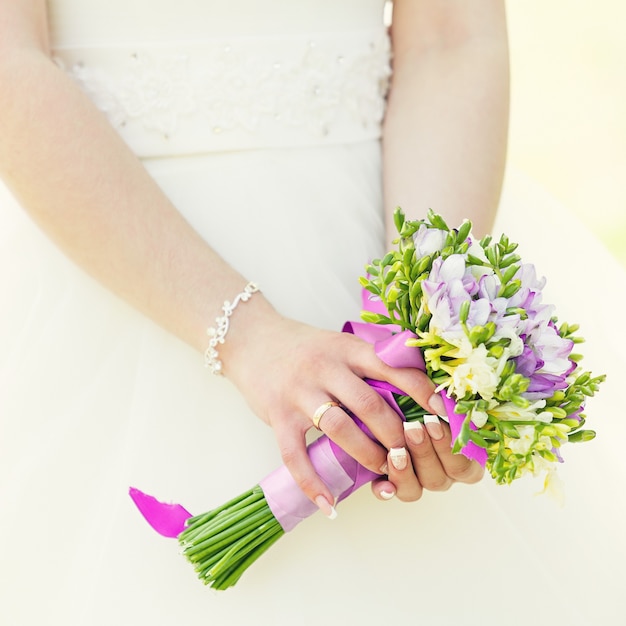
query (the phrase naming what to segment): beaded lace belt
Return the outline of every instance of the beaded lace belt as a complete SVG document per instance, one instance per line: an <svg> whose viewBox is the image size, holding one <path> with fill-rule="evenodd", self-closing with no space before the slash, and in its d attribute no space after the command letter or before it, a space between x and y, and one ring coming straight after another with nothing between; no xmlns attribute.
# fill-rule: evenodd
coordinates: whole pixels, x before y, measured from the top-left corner
<svg viewBox="0 0 626 626"><path fill-rule="evenodd" d="M385 33L377 32L324 35L307 37L253 38L160 45L65 48L55 49L55 59L82 87L136 152L142 157L273 147L317 145L360 141L379 137L389 73L389 44Z"/></svg>

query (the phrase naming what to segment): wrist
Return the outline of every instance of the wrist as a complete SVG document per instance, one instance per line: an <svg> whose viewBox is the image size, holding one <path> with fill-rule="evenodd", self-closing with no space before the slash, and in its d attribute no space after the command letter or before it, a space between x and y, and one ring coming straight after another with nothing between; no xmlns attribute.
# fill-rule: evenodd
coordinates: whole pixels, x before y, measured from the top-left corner
<svg viewBox="0 0 626 626"><path fill-rule="evenodd" d="M219 351L223 346L230 328L230 319L234 312L239 305L247 302L259 289L256 283L250 282L245 285L244 289L240 292L231 300L227 300L223 303L221 313L216 319L214 325L209 327L206 332L209 338L209 342L204 354L204 363L206 368L212 373L218 375L223 375L223 364L221 360Z"/></svg>
<svg viewBox="0 0 626 626"><path fill-rule="evenodd" d="M212 325L207 329L208 341L205 353L205 365L212 373L224 375L232 379L237 377L237 373L247 360L246 355L254 343L254 337L265 333L272 324L272 318L279 319L279 315L261 292L255 283L248 283L242 290L231 299L225 301L219 314Z"/></svg>

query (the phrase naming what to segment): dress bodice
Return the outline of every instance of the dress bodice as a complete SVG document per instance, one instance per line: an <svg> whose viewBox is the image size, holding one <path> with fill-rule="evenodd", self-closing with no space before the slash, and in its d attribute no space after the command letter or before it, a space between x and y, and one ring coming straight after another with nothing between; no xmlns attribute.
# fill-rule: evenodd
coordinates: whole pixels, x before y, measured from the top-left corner
<svg viewBox="0 0 626 626"><path fill-rule="evenodd" d="M379 137L389 70L389 45L383 21L384 0L349 0L344 2L316 1L314 10L304 11L301 4L279 0L264 1L204 2L193 0L151 2L149 12L142 1L115 0L104 4L79 0L53 0L49 5L51 45L58 63L81 85L141 157L231 150L355 142Z"/></svg>

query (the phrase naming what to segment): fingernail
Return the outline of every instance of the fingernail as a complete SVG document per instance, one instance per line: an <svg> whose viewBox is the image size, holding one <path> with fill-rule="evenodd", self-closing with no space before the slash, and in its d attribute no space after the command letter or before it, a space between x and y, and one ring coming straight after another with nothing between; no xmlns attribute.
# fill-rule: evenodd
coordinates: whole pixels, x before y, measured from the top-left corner
<svg viewBox="0 0 626 626"><path fill-rule="evenodd" d="M438 440L442 439L444 435L444 431L439 419L436 415L424 415L424 420L426 428L431 438L431 439Z"/></svg>
<svg viewBox="0 0 626 626"><path fill-rule="evenodd" d="M411 443L415 445L419 445L424 441L425 437L423 428L422 424L418 421L414 421L410 422L404 422L404 429L407 440Z"/></svg>
<svg viewBox="0 0 626 626"><path fill-rule="evenodd" d="M388 475L388 464L385 462L381 467L379 471L380 474L383 475Z"/></svg>
<svg viewBox="0 0 626 626"><path fill-rule="evenodd" d="M447 414L443 400L439 394L432 394L428 401L428 405L434 414L446 418Z"/></svg>
<svg viewBox="0 0 626 626"><path fill-rule="evenodd" d="M380 496L385 500L389 500L393 498L395 495L395 493L386 491L385 492L384 490L380 492Z"/></svg>
<svg viewBox="0 0 626 626"><path fill-rule="evenodd" d="M323 495L320 495L315 498L315 502L320 510L328 519L333 520L337 517L337 511Z"/></svg>
<svg viewBox="0 0 626 626"><path fill-rule="evenodd" d="M408 462L406 449L404 447L400 448L390 448L389 453L391 462L393 466L396 470L402 470L406 468Z"/></svg>

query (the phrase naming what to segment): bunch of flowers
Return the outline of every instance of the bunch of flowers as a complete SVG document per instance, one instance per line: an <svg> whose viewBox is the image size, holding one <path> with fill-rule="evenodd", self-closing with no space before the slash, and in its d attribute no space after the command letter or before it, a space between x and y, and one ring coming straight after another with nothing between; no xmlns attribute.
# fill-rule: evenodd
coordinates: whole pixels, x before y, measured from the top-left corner
<svg viewBox="0 0 626 626"><path fill-rule="evenodd" d="M582 357L571 351L581 338L574 335L579 326L558 323L553 306L541 302L545 279L538 279L534 266L520 261L516 245L503 234L497 242L488 236L477 242L471 235L471 223L467 220L457 229L450 229L441 217L431 212L425 221L406 221L402 212L397 209L394 216L399 235L396 249L368 266L368 277L361 279L363 287L382 303L385 312L365 311L362 318L370 323L389 324L416 333L406 344L421 348L429 377L444 391L453 433L456 453L471 443L497 483L509 483L527 473L552 475L555 462L561 461L559 450L566 441L588 441L596 435L593 431L582 429L585 421L582 411L585 397L594 395L604 376L594 377L588 372L580 372L578 364Z"/></svg>
<svg viewBox="0 0 626 626"><path fill-rule="evenodd" d="M578 326L557 323L553 306L542 303L543 279L538 279L533 265L522 263L514 245L504 234L497 242L488 236L477 242L471 235L471 223L467 220L457 229L450 229L441 217L430 211L426 220L408 221L398 208L394 217L399 236L394 250L369 264L361 283L368 296L362 324L348 323L344 329L373 341L377 351L391 365L421 367L436 384L446 406L453 439L453 451L480 461L498 484L506 484L526 474L544 474L550 481L564 442L592 440L596 433L584 429L584 398L594 395L604 377L579 371L581 356L573 353L574 345L583 340L574 336ZM164 504L133 488L131 496L150 524L163 535L178 538L184 553L204 583L221 590L233 586L248 567L286 532L318 509L302 493L284 465L247 492L211 512L193 517L180 505ZM307 449L314 466L339 501L376 477L323 435ZM398 389L384 382L368 381L405 420L423 419L424 411ZM351 417L364 428L358 416Z"/></svg>

